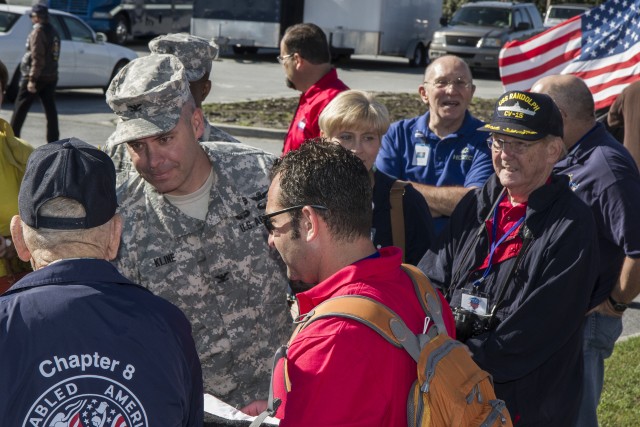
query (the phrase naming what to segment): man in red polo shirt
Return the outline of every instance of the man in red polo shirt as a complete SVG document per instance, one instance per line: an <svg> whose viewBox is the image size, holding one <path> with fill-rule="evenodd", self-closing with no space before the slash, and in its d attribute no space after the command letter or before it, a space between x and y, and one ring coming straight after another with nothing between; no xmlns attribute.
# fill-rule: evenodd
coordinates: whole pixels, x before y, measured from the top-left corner
<svg viewBox="0 0 640 427"><path fill-rule="evenodd" d="M289 279L311 284L308 289L296 295L301 316L306 316L325 301L347 295L368 297L385 305L396 313L415 334L429 328L429 321L417 298L411 279L401 268L401 249L392 246L376 250L370 238L372 215L372 190L367 170L359 157L337 144L321 141L303 145L274 164L263 222L269 232L269 244L277 249L287 266ZM371 328L355 320L339 317L328 317L311 322L288 345L286 369L291 386L288 393L284 386L284 362L280 360L274 372L274 396L282 401L275 416L282 419L280 427L296 426L315 427L333 426L352 427L372 426L391 427L407 425L406 401L409 389L416 377L416 364L405 350L392 345ZM447 303L441 298L445 326L450 334L454 333L453 317ZM255 416L265 408L266 402L255 402L242 410Z"/></svg>
<svg viewBox="0 0 640 427"><path fill-rule="evenodd" d="M302 92L296 112L287 134L283 149L283 154L296 149L307 139L315 138L320 136L320 131L318 123L319 116L323 109L338 93L349 89L338 77L335 69L331 65L331 56L326 36L322 29L315 24L307 23L301 23L288 28L280 44L280 55L277 59L282 65L285 72L287 86Z"/></svg>

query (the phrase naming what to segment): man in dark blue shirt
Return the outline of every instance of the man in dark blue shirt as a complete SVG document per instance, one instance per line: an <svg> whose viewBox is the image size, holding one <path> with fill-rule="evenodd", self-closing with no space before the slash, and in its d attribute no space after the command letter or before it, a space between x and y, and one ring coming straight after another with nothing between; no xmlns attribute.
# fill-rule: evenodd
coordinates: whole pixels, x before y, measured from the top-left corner
<svg viewBox="0 0 640 427"><path fill-rule="evenodd" d="M564 142L569 154L555 165L554 173L569 175L571 189L591 208L597 226L600 261L597 281L592 293L584 333L584 389L577 426L584 427L598 426L596 411L602 390L604 373L604 360L611 355L616 341L622 331L622 315L627 306L640 292L640 223L636 220L640 207L640 178L637 167L627 149L610 135L602 124L596 123L593 97L587 86L581 79L571 75L556 75L542 78L531 88L535 92L545 93L553 98L564 116Z"/></svg>
<svg viewBox="0 0 640 427"><path fill-rule="evenodd" d="M2 425L65 426L203 426L203 391L201 369L188 321L178 308L126 279L108 262L115 257L119 245L122 221L116 213L115 170L109 156L92 146L73 138L41 146L30 155L19 195L19 216L14 216L11 225L12 236L19 258L30 262L35 270L13 285L0 299L0 401L0 418Z"/></svg>

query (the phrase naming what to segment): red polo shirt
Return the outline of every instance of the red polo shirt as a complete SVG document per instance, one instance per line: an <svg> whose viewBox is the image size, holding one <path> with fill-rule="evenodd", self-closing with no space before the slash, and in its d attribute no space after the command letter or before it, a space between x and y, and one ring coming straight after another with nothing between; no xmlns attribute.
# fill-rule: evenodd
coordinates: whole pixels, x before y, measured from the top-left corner
<svg viewBox="0 0 640 427"><path fill-rule="evenodd" d="M297 335L287 351L287 369L291 383L291 390L288 394L284 387L283 363L281 359L274 374L274 396L283 400L277 414L278 418L283 418L280 427L297 426L319 426L364 427L372 426L393 427L406 425L406 402L409 390L416 377L416 364L404 349L396 348L370 328L354 320L335 317L315 321ZM385 304L401 317L414 333L422 332L425 315L418 301L410 278L400 269L401 251L393 246L379 249L380 257L363 259L344 268L306 292L298 294L299 311L304 314L328 299L343 295L364 295ZM449 334L455 334L455 324L449 307L441 295L445 323Z"/></svg>
<svg viewBox="0 0 640 427"><path fill-rule="evenodd" d="M507 197L504 197L498 206L496 241L498 240L526 214L527 202L513 206ZM518 234L521 226L513 230L510 234L495 250L491 264L497 264L518 255L523 243L521 238ZM486 222L487 230L491 239L493 227L493 217ZM479 268L481 270L488 267L489 253L483 263ZM488 243L493 243L493 240Z"/></svg>
<svg viewBox="0 0 640 427"><path fill-rule="evenodd" d="M320 136L320 131L318 123L319 116L325 107L335 96L341 92L350 89L342 81L338 79L337 72L333 67L329 72L302 94L293 120L290 125L284 144L283 151L283 155L290 151L297 149L307 139L316 138Z"/></svg>

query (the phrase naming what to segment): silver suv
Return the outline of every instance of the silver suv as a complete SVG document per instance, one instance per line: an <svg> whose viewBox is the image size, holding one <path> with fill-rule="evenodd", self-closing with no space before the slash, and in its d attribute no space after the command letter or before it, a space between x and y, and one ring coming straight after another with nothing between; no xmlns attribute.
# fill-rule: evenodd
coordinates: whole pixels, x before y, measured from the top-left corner
<svg viewBox="0 0 640 427"><path fill-rule="evenodd" d="M472 68L481 68L498 69L498 53L506 42L511 40L529 37L544 30L542 17L533 3L518 3L490 1L463 4L454 14L449 23L444 17L439 21L443 27L435 32L429 48L429 56L430 60L449 54L459 56Z"/></svg>

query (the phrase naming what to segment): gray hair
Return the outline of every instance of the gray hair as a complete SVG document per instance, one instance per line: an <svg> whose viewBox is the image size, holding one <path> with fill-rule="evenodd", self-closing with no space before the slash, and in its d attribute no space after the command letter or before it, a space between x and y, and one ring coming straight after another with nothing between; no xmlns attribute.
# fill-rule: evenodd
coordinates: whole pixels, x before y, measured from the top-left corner
<svg viewBox="0 0 640 427"><path fill-rule="evenodd" d="M23 235L25 243L36 260L39 252L47 252L55 259L83 257L101 257L104 248L100 245L108 240L112 218L105 224L89 229L67 230L49 229L43 228L35 229L22 222ZM84 207L78 201L65 197L58 197L43 204L39 213L50 217L73 218L83 218L86 214Z"/></svg>

